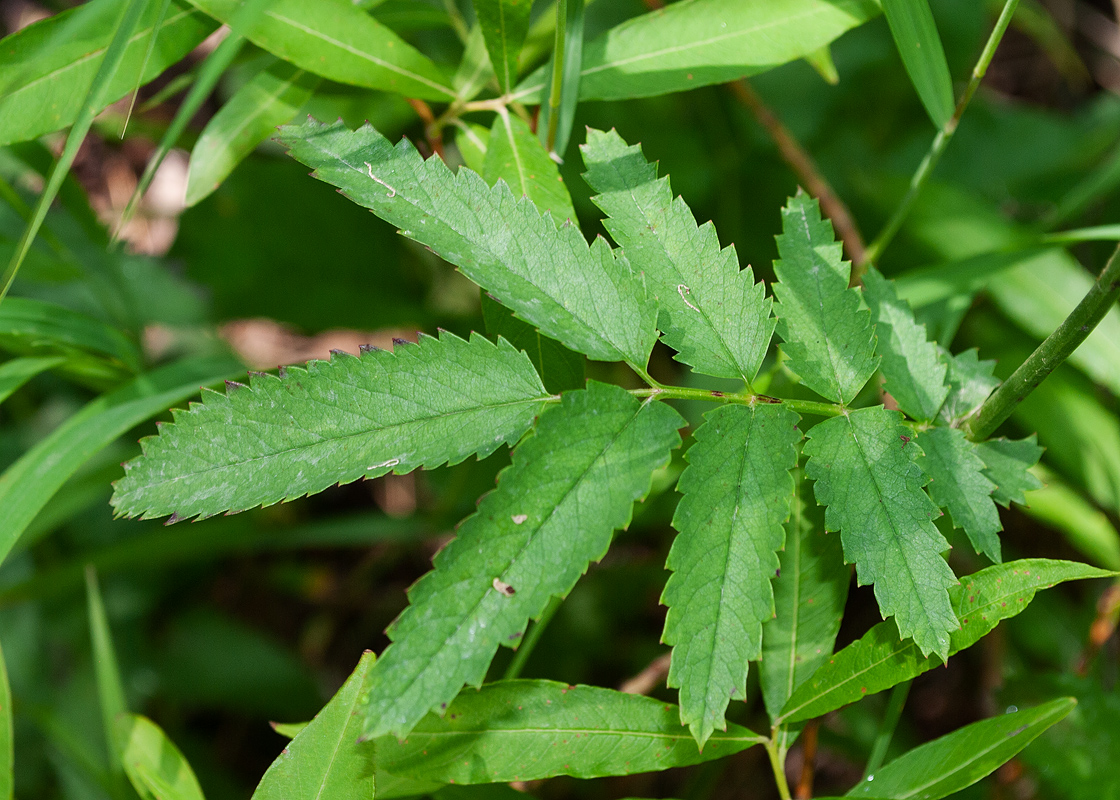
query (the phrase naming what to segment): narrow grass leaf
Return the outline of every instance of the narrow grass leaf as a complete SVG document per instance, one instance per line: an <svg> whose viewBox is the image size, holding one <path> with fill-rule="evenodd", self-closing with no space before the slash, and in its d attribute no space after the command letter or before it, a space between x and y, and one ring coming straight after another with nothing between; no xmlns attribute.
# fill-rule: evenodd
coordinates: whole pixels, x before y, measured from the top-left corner
<svg viewBox="0 0 1120 800"><path fill-rule="evenodd" d="M118 514L148 518L170 515L176 520L274 504L356 480L461 462L469 456L486 457L503 444L514 444L532 424L549 398L527 357L502 340L495 345L476 333L468 342L444 331L440 339L422 336L419 345L399 344L393 352L370 350L358 357L339 352L329 361L311 361L306 368L286 368L283 376L255 373L248 386L230 382L226 394L207 393L205 402L175 414L175 422L142 442L143 455L127 464L125 477L116 483L113 504Z"/></svg>
<svg viewBox="0 0 1120 800"><path fill-rule="evenodd" d="M7 668L2 649L0 649L0 800L12 800L14 791L14 752L13 707Z"/></svg>
<svg viewBox="0 0 1120 800"><path fill-rule="evenodd" d="M118 389L91 401L23 455L0 476L0 562L5 558L22 533L63 484L91 457L124 433L174 404L197 393L199 386L216 383L241 371L242 367L228 356L214 357L207 356L184 360L142 375Z"/></svg>
<svg viewBox="0 0 1120 800"><path fill-rule="evenodd" d="M492 338L500 336L506 339L516 348L526 353L541 379L547 391L554 394L567 390L583 388L586 380L586 362L584 357L552 339L543 335L534 327L519 319L511 312L483 291L481 295L481 306L488 336Z"/></svg>
<svg viewBox="0 0 1120 800"><path fill-rule="evenodd" d="M951 75L934 19L927 0L883 0L882 5L893 38L906 70L933 124L940 129L950 121L955 111Z"/></svg>
<svg viewBox="0 0 1120 800"><path fill-rule="evenodd" d="M949 394L939 413L939 419L948 424L953 425L968 417L979 408L1000 382L992 375L997 362L989 360L979 361L977 350L974 348L952 356L944 349L940 350L941 357L947 366L947 378L950 388Z"/></svg>
<svg viewBox="0 0 1120 800"><path fill-rule="evenodd" d="M133 714L122 714L116 718L117 735L124 748L121 758L126 774L142 800L204 800L203 792L186 758L159 726L146 717Z"/></svg>
<svg viewBox="0 0 1120 800"><path fill-rule="evenodd" d="M678 532L665 565L672 572L660 601L668 607L663 640L673 646L668 685L680 689L681 723L688 726L702 748L716 728L725 729L724 713L731 700L745 701L748 662L758 658L762 648L763 624L775 614L771 581L779 569L778 551L786 540L783 524L788 517L795 488L790 473L797 461L798 415L783 406L762 404L754 406L726 405L707 414L686 457L688 462L677 487L682 496L672 522Z"/></svg>
<svg viewBox="0 0 1120 800"><path fill-rule="evenodd" d="M143 81L143 77L153 53L171 4L170 0L158 0L159 4L156 16L152 23L151 32L142 62L136 74L136 81L131 90L129 101L124 120L121 127L120 138L124 138L127 131L127 127L133 112L138 94Z"/></svg>
<svg viewBox="0 0 1120 800"><path fill-rule="evenodd" d="M10 360L0 365L0 402L2 402L32 378L45 371L63 363L65 359L58 357L44 357L40 358L28 357Z"/></svg>
<svg viewBox="0 0 1120 800"><path fill-rule="evenodd" d="M960 429L936 427L917 433L916 442L924 453L916 461L930 479L928 489L932 498L940 507L948 509L954 525L964 530L977 553L983 553L996 563L1001 562L1001 548L998 533L1003 529L992 495L997 486L984 474L985 465L978 454L976 445L968 440Z"/></svg>
<svg viewBox="0 0 1120 800"><path fill-rule="evenodd" d="M519 55L528 31L532 6L531 0L473 0L477 20L483 34L502 94L509 92L516 84L519 71Z"/></svg>
<svg viewBox="0 0 1120 800"><path fill-rule="evenodd" d="M1094 563L1109 569L1120 570L1120 534L1105 512L1053 473L1044 472L1042 478L1046 484L1041 488L1030 492L1026 497L1028 504L1024 509L1024 513L1054 530L1061 532L1069 543Z"/></svg>
<svg viewBox="0 0 1120 800"><path fill-rule="evenodd" d="M534 434L514 450L512 465L501 474L496 489L482 499L477 512L461 524L457 537L434 558L434 568L409 590L410 605L387 631L392 643L373 667L366 710L366 736L391 733L404 737L430 709L442 713L464 684L479 686L499 645L516 647L530 618L540 617L551 597L566 595L591 562L604 556L614 530L629 525L633 502L648 492L653 470L667 463L671 449L679 444L680 415L661 402L640 401L619 387L590 382L587 389L565 393L560 404L542 413Z"/></svg>
<svg viewBox="0 0 1120 800"><path fill-rule="evenodd" d="M560 54L556 52L555 46L546 72L551 78L541 101L538 123L538 134L551 156L562 162L567 149L574 121L576 108L580 99L581 67L583 56L585 0L569 0L566 4L562 48L563 61L559 79L559 99L554 101L556 60Z"/></svg>
<svg viewBox="0 0 1120 800"><path fill-rule="evenodd" d="M377 741L378 766L394 774L466 784L535 780L560 775L588 778L646 772L700 763L729 755L764 741L763 737L732 723L725 732L716 732L701 751L687 730L679 724L677 707L654 699L591 686L574 686L543 680L511 680L488 684L479 691L464 691L451 703L444 716L429 715L403 740L387 737Z"/></svg>
<svg viewBox="0 0 1120 800"><path fill-rule="evenodd" d="M678 351L677 359L708 375L741 379L748 384L753 380L769 346L775 323L770 314L772 301L766 297L762 283L755 283L751 267L741 271L733 246L722 249L712 223L699 226L682 198L673 198L668 177L657 178L657 165L646 161L639 146L628 146L617 133L588 129L586 144L581 147L587 172L583 176L598 195L591 199L608 215L603 225L624 251L634 270L642 273L660 308L660 328L665 332L664 341Z"/></svg>
<svg viewBox="0 0 1120 800"><path fill-rule="evenodd" d="M61 354L71 356L81 352L92 354L109 362L109 366L122 376L140 371L142 360L140 351L136 344L117 329L100 320L54 304L28 298L12 297L0 304L0 348L19 353Z"/></svg>
<svg viewBox="0 0 1120 800"><path fill-rule="evenodd" d="M1024 492L1041 488L1042 484L1029 470L1038 462L1044 449L1037 445L1037 434L1031 436L1020 440L1010 440L1005 438L993 439L977 445L977 451L985 466L984 475L996 485L992 498L1003 507L1008 508L1011 502L1026 505Z"/></svg>
<svg viewBox="0 0 1120 800"><path fill-rule="evenodd" d="M118 716L127 713L128 708L110 628L101 595L96 572L92 567L87 567L85 572L88 620L92 645L93 659L99 702L103 725L103 734L108 747L111 772L121 772L123 768L122 759L125 748L125 741L121 736L116 724Z"/></svg>
<svg viewBox="0 0 1120 800"><path fill-rule="evenodd" d="M771 720L774 724L787 700L831 655L840 626L850 582L850 568L844 564L840 537L825 532L823 512L812 500L808 482L799 472L795 472L796 490L790 518L786 525L786 542L784 550L779 553L780 570L773 582L775 615L763 625L759 677L763 699Z"/></svg>
<svg viewBox="0 0 1120 800"><path fill-rule="evenodd" d="M957 579L940 554L949 546L931 521L941 514L922 489L927 479L908 454L918 449L909 442L911 431L901 425L899 413L872 406L820 422L809 431L804 451L809 457L805 472L816 481L814 489L818 502L826 506L826 528L831 531L840 530L846 561L855 564L860 585L874 583L876 599L884 616L894 616L902 637L913 637L923 654L936 653L944 660L949 656L950 632L960 626L950 606L947 590Z"/></svg>
<svg viewBox="0 0 1120 800"><path fill-rule="evenodd" d="M1078 703L1072 696L1056 699L1031 709L1019 710L977 722L913 749L885 766L848 793L846 797L888 797L897 800L938 800L965 789L993 772L1016 755L1046 730L1069 714Z"/></svg>
<svg viewBox="0 0 1120 800"><path fill-rule="evenodd" d="M624 258L612 252L605 240L599 239L589 248L576 224L557 226L549 214L543 216L529 200L518 200L503 182L491 189L479 175L464 167L454 174L438 156L425 161L406 139L395 148L369 125L352 132L340 123L327 126L310 120L305 125L282 127L280 139L298 160L314 168L316 177L342 189L345 194L460 268L465 275L542 332L594 360L624 361L643 369L656 338L656 307Z"/></svg>
<svg viewBox="0 0 1120 800"><path fill-rule="evenodd" d="M900 639L894 626L886 621L874 627L860 639L834 655L790 697L777 721L787 723L816 717L915 677L943 663L940 659L923 657L914 642ZM961 627L951 634L950 655L972 646L1004 619L1015 616L1025 609L1038 591L1068 580L1106 578L1118 574L1074 562L1039 559L1026 559L993 566L962 579L961 584L950 589L951 601Z"/></svg>
<svg viewBox="0 0 1120 800"><path fill-rule="evenodd" d="M842 245L835 241L831 222L821 219L817 200L799 191L782 210L783 233L776 237L780 259L773 263L778 282L772 287L778 302L775 307L778 335L784 340L783 350L789 358L789 365L805 385L827 399L844 404L851 402L879 366L879 359L875 354L874 328L868 311L861 309L859 290L848 288L851 264L842 260Z"/></svg>
<svg viewBox="0 0 1120 800"><path fill-rule="evenodd" d="M549 212L557 223L569 221L578 226L578 220L568 191L561 177L556 163L549 156L537 137L521 119L503 110L497 114L490 133L482 175L491 187L500 179L504 180L516 197L528 197L539 210Z"/></svg>
<svg viewBox="0 0 1120 800"><path fill-rule="evenodd" d="M276 62L260 72L241 87L208 122L191 152L185 204L193 206L212 193L245 157L275 133L277 127L289 121L311 96L320 81L318 77L286 62Z"/></svg>
<svg viewBox="0 0 1120 800"><path fill-rule="evenodd" d="M946 383L947 366L941 360L936 344L927 339L925 326L916 322L913 311L907 302L899 299L892 284L872 265L863 276L864 296L870 308L876 335L876 351L881 359L880 369L885 379L885 387L905 414L916 420L927 422L935 418L949 393L949 387Z"/></svg>

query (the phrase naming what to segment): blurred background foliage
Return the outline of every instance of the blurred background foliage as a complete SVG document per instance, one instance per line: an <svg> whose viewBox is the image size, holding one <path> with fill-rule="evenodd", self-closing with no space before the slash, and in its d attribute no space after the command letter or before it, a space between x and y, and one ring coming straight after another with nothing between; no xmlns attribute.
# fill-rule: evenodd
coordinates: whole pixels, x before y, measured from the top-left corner
<svg viewBox="0 0 1120 800"><path fill-rule="evenodd" d="M246 797L285 742L267 724L307 719L336 691L365 648L383 649L385 627L405 605L405 592L509 458L503 450L482 463L353 484L288 504L173 528L110 518L109 485L154 426L144 421L83 464L38 515L0 571L0 627L16 708L16 796L28 798L116 798L121 786L107 770L83 589L84 564L97 567L130 707L154 717L186 754L211 800ZM119 137L127 102L100 115L0 316L0 348L10 355L46 358L42 372L12 392L0 411L0 467L11 465L99 393L125 384L138 368L189 355L265 369L424 332L485 330L478 290L438 259L314 179L270 141L259 146L210 196L184 209L186 152L172 151L126 233L128 250L107 250L108 235L205 51L202 47L141 91L124 140ZM1079 296L1114 245L1106 242L1023 248L1037 233L1120 221L1120 28L1108 0L1025 0L935 177L881 262L944 345L999 360L997 374L1005 377L1052 327L1051 295ZM1117 592L1076 582L1045 593L981 644L915 680L892 753L1008 707L1070 693L1079 707L1010 764L964 794L977 797L1120 798ZM713 220L724 242L769 281L781 206L799 183L749 106L723 85L678 94L580 105L562 174L586 235L602 233L575 148L585 125L617 130L655 159L701 220ZM934 133L881 17L844 35L831 47L839 82L831 85L805 61L793 63L750 79L760 99L814 158L866 236L882 228ZM1010 419L1009 435L1037 434L1047 450L1029 509L1005 511L1004 557L1057 556L1120 569L1120 326L1106 322L1072 362L1055 373ZM660 663L661 605L677 455L610 554L573 590L526 665L522 675L616 687ZM757 748L698 768L581 782L560 777L529 788L537 797L758 797L772 791ZM817 794L839 793L858 780L887 700L885 694L826 717L814 761ZM424 121L399 97L323 81L299 111L425 142ZM0 255L9 258L59 138L0 147L0 175L14 190L0 205ZM442 2L364 2L377 17L452 73L463 54ZM968 75L999 8L972 0L935 0L931 3L957 87ZM189 149L222 103L271 59L247 45L178 144ZM598 1L586 8L586 37L649 9L639 0ZM860 636L878 617L870 588L852 589L838 647ZM26 301L47 301L75 311L70 336L38 332ZM1 0L5 33L65 4ZM680 384L689 378L660 348L650 371ZM958 575L982 566L969 547L957 546L951 557ZM761 705L754 690L732 718L760 723ZM806 757L799 743L787 767L796 783ZM511 655L503 650L492 669L500 675ZM445 157L460 159L450 135ZM587 364L591 378L610 367ZM681 407L694 425L699 409Z"/></svg>

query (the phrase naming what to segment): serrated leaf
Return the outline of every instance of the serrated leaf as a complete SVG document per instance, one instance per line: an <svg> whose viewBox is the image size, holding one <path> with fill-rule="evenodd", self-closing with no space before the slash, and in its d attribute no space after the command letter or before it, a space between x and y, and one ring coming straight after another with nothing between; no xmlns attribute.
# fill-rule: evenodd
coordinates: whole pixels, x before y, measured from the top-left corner
<svg viewBox="0 0 1120 800"><path fill-rule="evenodd" d="M133 714L123 714L116 719L117 734L124 747L121 761L130 781L142 800L204 800L204 795L189 764L181 752L159 726L146 717Z"/></svg>
<svg viewBox="0 0 1120 800"><path fill-rule="evenodd" d="M556 222L570 221L578 226L578 220L567 189L563 182L556 163L549 156L536 136L520 118L503 111L497 115L491 128L482 175L491 187L500 179L504 180L516 197L526 196L542 211L550 212Z"/></svg>
<svg viewBox="0 0 1120 800"><path fill-rule="evenodd" d="M989 360L979 361L977 350L974 348L952 356L945 350L941 348L940 353L947 366L947 379L951 389L939 413L939 419L949 424L954 424L969 416L979 408L1000 382L993 375L996 362Z"/></svg>
<svg viewBox="0 0 1120 800"><path fill-rule="evenodd" d="M643 368L656 338L656 307L622 256L616 256L601 238L590 249L576 225L557 226L549 215L541 215L529 200L518 200L503 182L491 189L477 173L463 167L453 174L438 156L424 161L407 139L395 148L369 125L353 132L340 123L329 126L310 121L303 125L282 127L280 139L298 160L316 169L316 177L343 189L348 197L401 229L404 234L430 247L502 303L549 336L595 360L624 361Z"/></svg>
<svg viewBox="0 0 1120 800"><path fill-rule="evenodd" d="M750 385L764 357L775 326L770 314L772 301L766 297L762 283L755 283L751 267L741 271L733 245L721 250L716 231L710 222L700 227L682 198L673 198L668 177L658 179L656 165L646 161L639 146L628 146L615 131L605 132L588 129L586 144L581 147L586 168L585 179L598 194L592 201L609 216L602 224L624 251L634 270L643 274L660 307L660 323L665 342L678 351L677 359L708 375L741 379Z"/></svg>
<svg viewBox="0 0 1120 800"><path fill-rule="evenodd" d="M1011 440L1004 438L990 440L977 445L977 452L985 466L984 475L996 485L992 495L995 501L1007 509L1012 501L1025 506L1024 492L1041 488L1042 484L1029 470L1039 461L1044 449L1037 445L1037 435L1033 434L1025 439Z"/></svg>
<svg viewBox="0 0 1120 800"><path fill-rule="evenodd" d="M879 360L874 351L874 331L868 311L860 309L859 290L848 288L851 266L841 258L842 245L835 241L831 221L821 219L817 200L801 192L790 199L782 212L783 233L776 237L780 259L773 263L778 282L772 286L777 302L774 312L778 319L777 332L784 342L783 349L789 359L789 365L805 385L828 399L845 404L852 401L878 367Z"/></svg>
<svg viewBox="0 0 1120 800"><path fill-rule="evenodd" d="M796 473L796 491L790 519L786 525L786 546L779 555L780 571L773 583L775 615L763 625L759 676L763 699L772 722L776 719L790 696L831 655L840 626L850 582L850 568L844 565L840 536L826 534L822 509L812 502L808 482Z"/></svg>
<svg viewBox="0 0 1120 800"><path fill-rule="evenodd" d="M762 404L754 406L726 405L707 414L686 457L689 463L677 486L682 495L672 522L678 532L665 566L672 571L660 601L668 607L663 640L674 647L667 685L680 688L681 724L688 725L701 748L716 728L725 729L724 713L731 699L745 700L748 662L758 658L762 647L762 625L774 615L774 600L770 582L779 566L777 554L786 536L782 524L789 515L794 488L790 472L797 462L798 415L781 405Z"/></svg>
<svg viewBox="0 0 1120 800"><path fill-rule="evenodd" d="M498 81L501 92L507 94L515 85L519 71L518 58L529 28L532 0L472 0L479 26L482 31Z"/></svg>
<svg viewBox="0 0 1120 800"><path fill-rule="evenodd" d="M940 659L923 657L914 642L900 639L894 626L885 622L874 627L860 639L837 653L797 690L786 704L777 722L794 722L816 717L915 677L941 664ZM1029 604L1037 591L1070 580L1110 577L1117 574L1073 562L1042 559L1027 559L993 566L962 579L961 585L949 589L954 612L962 625L951 634L950 655L972 646L1004 619L1017 615Z"/></svg>
<svg viewBox="0 0 1120 800"><path fill-rule="evenodd" d="M1051 726L1065 717L1077 704L1075 697L1058 698L1029 710L1019 710L977 722L913 749L888 764L848 793L846 797L887 797L899 800L938 800L965 789L991 773L1018 753Z"/></svg>
<svg viewBox="0 0 1120 800"><path fill-rule="evenodd" d="M726 756L764 741L763 737L732 723L726 733L716 732L702 751L679 721L677 707L651 698L590 686L570 686L550 681L510 680L485 685L479 692L465 691L454 700L443 717L429 715L402 741L387 737L377 741L379 766L395 774L465 784L534 780L561 774L584 778L645 772L698 763Z"/></svg>
<svg viewBox="0 0 1120 800"><path fill-rule="evenodd" d="M906 71L935 127L942 128L949 122L955 112L951 76L934 18L927 0L882 0L883 10Z"/></svg>
<svg viewBox="0 0 1120 800"><path fill-rule="evenodd" d="M612 531L629 524L633 502L648 491L653 470L667 463L670 449L679 444L680 415L661 402L641 401L618 387L590 382L587 389L564 393L561 403L542 414L534 434L514 450L512 465L501 474L496 490L483 498L476 513L461 524L457 537L433 560L434 568L410 589L409 606L389 629L391 643L372 670L366 714L366 736L406 735L430 709L444 710L464 684L479 685L499 645L516 646L529 619L540 616L552 596L565 596L591 561L601 558L609 546Z"/></svg>
<svg viewBox="0 0 1120 800"><path fill-rule="evenodd" d="M230 384L226 394L207 393L205 402L175 414L175 424L163 426L159 436L143 440L143 455L128 464L125 476L116 483L112 502L118 514L148 518L170 515L180 519L273 504L361 478L457 463L472 455L483 459L503 444L514 444L531 425L549 397L527 357L502 340L496 346L477 333L468 342L444 331L439 339L422 336L418 345L400 344L394 352L370 350L357 357L339 352L329 362L311 361L306 368L287 368L283 377L257 373L248 385Z"/></svg>
<svg viewBox="0 0 1120 800"><path fill-rule="evenodd" d="M547 391L556 394L566 390L583 388L586 382L584 357L541 333L537 329L518 318L486 293L481 292L481 303L487 334L493 338L501 335L515 347L526 353L541 379Z"/></svg>
<svg viewBox="0 0 1120 800"><path fill-rule="evenodd" d="M992 495L997 486L984 475L985 465L978 454L976 445L968 440L961 430L943 427L935 427L918 433L916 442L925 454L915 460L930 479L928 490L933 500L940 506L949 510L954 525L964 530L977 553L983 553L996 563L1001 562L1001 548L998 533L1003 529Z"/></svg>
<svg viewBox="0 0 1120 800"><path fill-rule="evenodd" d="M876 336L876 351L881 359L880 368L885 379L885 388L897 402L899 408L913 419L927 421L934 419L949 393L946 383L947 366L940 359L936 344L928 341L925 326L916 323L913 311L907 302L899 299L892 283L885 278L872 265L863 278L864 294L870 308Z"/></svg>
<svg viewBox="0 0 1120 800"><path fill-rule="evenodd" d="M922 489L927 479L906 453L917 449L909 440L911 431L900 424L899 413L872 406L823 421L810 429L804 451L809 457L805 473L815 481L814 490L818 502L826 506L826 528L831 531L840 530L846 561L856 564L858 583L874 583L876 599L884 616L894 616L901 636L913 638L925 655L935 652L947 659L951 631L959 626L950 606L947 590L957 580L940 554L949 546L931 521L940 513Z"/></svg>

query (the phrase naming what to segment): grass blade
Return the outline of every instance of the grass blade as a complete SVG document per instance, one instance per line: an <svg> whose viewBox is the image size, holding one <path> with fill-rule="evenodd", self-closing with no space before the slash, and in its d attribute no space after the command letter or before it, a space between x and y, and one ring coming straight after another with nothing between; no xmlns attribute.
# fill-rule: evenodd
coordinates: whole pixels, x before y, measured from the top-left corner
<svg viewBox="0 0 1120 800"><path fill-rule="evenodd" d="M913 84L934 125L940 129L953 117L954 103L951 77L934 19L927 0L883 0L883 9L897 48Z"/></svg>
<svg viewBox="0 0 1120 800"><path fill-rule="evenodd" d="M121 758L124 752L124 740L119 736L116 722L117 716L128 711L122 680L109 626L100 590L96 571L90 565L85 572L88 617L92 644L95 673L104 731L109 750L109 764L111 773L122 773L123 769Z"/></svg>
<svg viewBox="0 0 1120 800"><path fill-rule="evenodd" d="M12 800L14 787L13 773L14 765L13 734L12 700L6 664L0 648L0 800Z"/></svg>

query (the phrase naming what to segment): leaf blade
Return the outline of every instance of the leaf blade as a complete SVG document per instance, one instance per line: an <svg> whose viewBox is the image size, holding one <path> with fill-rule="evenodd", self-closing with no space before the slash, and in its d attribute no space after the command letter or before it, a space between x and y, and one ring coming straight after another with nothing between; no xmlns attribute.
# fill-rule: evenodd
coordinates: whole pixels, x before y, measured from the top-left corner
<svg viewBox="0 0 1120 800"><path fill-rule="evenodd" d="M569 221L578 225L578 220L568 191L562 180L556 163L551 159L538 139L521 119L503 110L497 114L490 132L482 176L492 187L500 178L509 186L515 197L527 196L540 210L549 212L558 223Z"/></svg>
<svg viewBox="0 0 1120 800"><path fill-rule="evenodd" d="M954 102L951 76L934 18L927 0L883 0L882 5L893 38L906 70L933 124L940 129L948 123L954 114Z"/></svg>
<svg viewBox="0 0 1120 800"><path fill-rule="evenodd" d="M58 357L27 357L13 359L0 365L0 402L4 401L29 380L39 374L63 363L65 359Z"/></svg>
<svg viewBox="0 0 1120 800"><path fill-rule="evenodd" d="M192 769L184 756L158 725L142 715L126 714L118 717L116 721L117 734L124 746L121 760L131 783L143 800L204 800L204 796Z"/></svg>
<svg viewBox="0 0 1120 800"><path fill-rule="evenodd" d="M1037 445L1037 435L1033 434L1023 440L1011 440L1004 438L990 440L977 445L976 450L985 467L983 474L995 484L993 499L1007 509L1012 501L1026 506L1024 492L1041 488L1042 483L1028 470L1038 463L1044 449Z"/></svg>
<svg viewBox="0 0 1120 800"><path fill-rule="evenodd" d="M491 61L498 79L499 87L502 93L508 93L516 83L519 71L519 56L529 28L532 3L528 0L473 0L477 20L484 36Z"/></svg>

